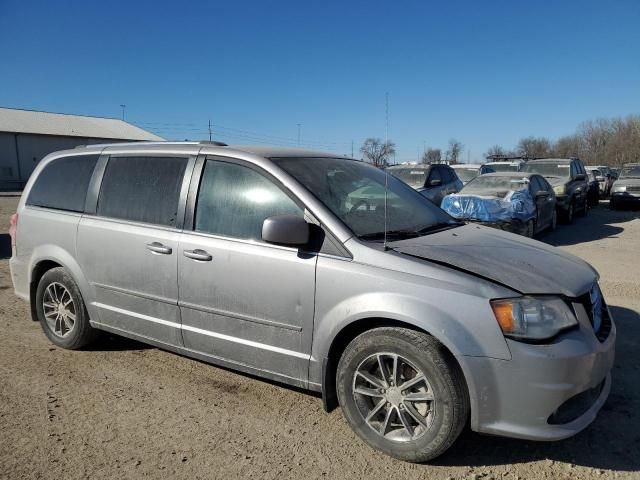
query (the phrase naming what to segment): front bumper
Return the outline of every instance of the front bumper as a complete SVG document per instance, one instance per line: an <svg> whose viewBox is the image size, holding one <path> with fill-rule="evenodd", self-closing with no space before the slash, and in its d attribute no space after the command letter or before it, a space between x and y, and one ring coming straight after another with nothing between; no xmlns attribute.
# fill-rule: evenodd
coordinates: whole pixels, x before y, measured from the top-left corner
<svg viewBox="0 0 640 480"><path fill-rule="evenodd" d="M619 204L623 204L640 203L640 192L612 192L610 199L611 202Z"/></svg>
<svg viewBox="0 0 640 480"><path fill-rule="evenodd" d="M603 342L596 337L584 307L574 303L579 322L578 327L562 334L549 344L537 345L507 340L513 358L509 361L480 357L464 357L460 359L470 388L472 407L472 429L482 433L532 440L559 440L572 436L584 429L592 422L607 399L611 386L611 370L614 362L616 331L610 315L610 330Z"/></svg>

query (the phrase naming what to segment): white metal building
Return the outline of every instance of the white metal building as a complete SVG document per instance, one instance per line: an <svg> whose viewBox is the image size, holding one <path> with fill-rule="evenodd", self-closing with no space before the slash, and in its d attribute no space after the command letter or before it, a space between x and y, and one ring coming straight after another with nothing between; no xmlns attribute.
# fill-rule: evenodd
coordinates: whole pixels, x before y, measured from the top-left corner
<svg viewBox="0 0 640 480"><path fill-rule="evenodd" d="M73 148L79 145L125 141L160 141L164 139L119 119L73 115L16 109L0 108L0 191L21 190L38 162L45 156L54 151Z"/></svg>

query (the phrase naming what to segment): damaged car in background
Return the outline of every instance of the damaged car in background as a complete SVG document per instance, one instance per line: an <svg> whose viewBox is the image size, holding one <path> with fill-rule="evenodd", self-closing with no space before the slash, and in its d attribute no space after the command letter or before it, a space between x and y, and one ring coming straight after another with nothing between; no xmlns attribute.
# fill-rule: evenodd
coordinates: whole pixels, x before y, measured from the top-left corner
<svg viewBox="0 0 640 480"><path fill-rule="evenodd" d="M530 237L548 228L555 230L557 221L556 197L550 184L540 174L500 172L482 175L469 182L459 193L444 198L440 207L456 219L480 223L493 227Z"/></svg>

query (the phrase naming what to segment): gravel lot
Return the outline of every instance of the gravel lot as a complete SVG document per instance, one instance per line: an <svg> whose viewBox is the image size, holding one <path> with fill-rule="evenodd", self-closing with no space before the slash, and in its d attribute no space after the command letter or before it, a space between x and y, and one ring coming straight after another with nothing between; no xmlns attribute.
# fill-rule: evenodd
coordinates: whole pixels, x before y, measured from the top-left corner
<svg viewBox="0 0 640 480"><path fill-rule="evenodd" d="M466 430L450 451L431 465L414 465L393 460L366 447L348 428L339 409L329 414L323 412L319 397L215 367L117 337L106 337L91 351L72 352L53 347L42 334L39 324L29 321L28 306L14 296L9 273L8 216L16 210L17 198L0 198L0 478L136 478L140 477L211 478L360 478L491 479L640 478L640 214L629 211L619 212L600 206L570 226L561 226L557 232L542 235L539 239L578 255L593 264L601 274L601 283L619 330L613 389L609 400L592 426L574 438L556 443L541 443L486 437Z"/></svg>

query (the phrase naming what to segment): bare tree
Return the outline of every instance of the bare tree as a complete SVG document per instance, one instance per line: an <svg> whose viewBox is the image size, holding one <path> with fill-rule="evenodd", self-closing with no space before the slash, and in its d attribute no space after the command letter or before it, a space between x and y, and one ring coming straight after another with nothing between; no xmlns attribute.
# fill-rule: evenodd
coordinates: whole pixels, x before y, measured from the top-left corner
<svg viewBox="0 0 640 480"><path fill-rule="evenodd" d="M395 144L390 141L384 142L379 138L370 137L366 139L360 149L360 151L365 159L371 162L375 166L379 168L383 168L388 165L388 160L395 152Z"/></svg>
<svg viewBox="0 0 640 480"><path fill-rule="evenodd" d="M485 154L485 157L496 156L506 156L508 151L501 146L499 145L493 145L493 146L489 148Z"/></svg>
<svg viewBox="0 0 640 480"><path fill-rule="evenodd" d="M577 135L570 135L559 138L556 142L553 147L553 155L562 158L577 157L581 157L582 146L580 137Z"/></svg>
<svg viewBox="0 0 640 480"><path fill-rule="evenodd" d="M463 150L464 146L461 142L457 140L452 138L449 142L449 147L446 153L446 160L454 164L457 163L460 157Z"/></svg>
<svg viewBox="0 0 640 480"><path fill-rule="evenodd" d="M422 157L422 163L429 164L436 163L440 163L442 160L442 153L440 149L432 148L428 148L424 153Z"/></svg>
<svg viewBox="0 0 640 480"><path fill-rule="evenodd" d="M547 157L551 155L551 143L548 139L541 137L535 138L537 137L530 137L522 138L519 142L517 148L518 154L529 158L534 158Z"/></svg>

